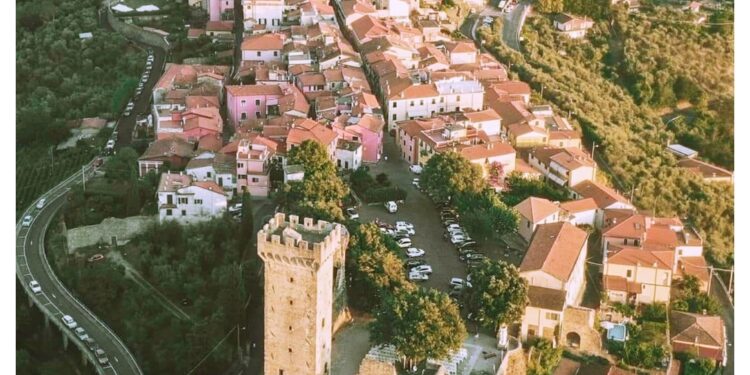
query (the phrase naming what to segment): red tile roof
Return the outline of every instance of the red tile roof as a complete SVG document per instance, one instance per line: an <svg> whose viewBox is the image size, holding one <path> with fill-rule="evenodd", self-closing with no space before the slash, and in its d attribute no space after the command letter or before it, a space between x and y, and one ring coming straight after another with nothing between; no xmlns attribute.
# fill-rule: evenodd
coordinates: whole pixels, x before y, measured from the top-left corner
<svg viewBox="0 0 750 375"><path fill-rule="evenodd" d="M520 266L520 272L541 270L564 282L568 281L578 259L584 249L588 236L586 232L566 222L560 223L542 224L538 226L533 236L527 252Z"/></svg>
<svg viewBox="0 0 750 375"><path fill-rule="evenodd" d="M561 208L571 213L585 212L586 211L595 210L598 208L593 198L586 198L582 199L560 203L560 208Z"/></svg>
<svg viewBox="0 0 750 375"><path fill-rule="evenodd" d="M268 34L253 35L246 37L241 44L241 49L244 51L267 51L280 50L283 48L284 42L282 35L275 33L266 33Z"/></svg>
<svg viewBox="0 0 750 375"><path fill-rule="evenodd" d="M532 196L527 198L515 206L514 207L519 213L521 215L533 223L536 223L560 211L560 207L559 207L547 199L535 197Z"/></svg>

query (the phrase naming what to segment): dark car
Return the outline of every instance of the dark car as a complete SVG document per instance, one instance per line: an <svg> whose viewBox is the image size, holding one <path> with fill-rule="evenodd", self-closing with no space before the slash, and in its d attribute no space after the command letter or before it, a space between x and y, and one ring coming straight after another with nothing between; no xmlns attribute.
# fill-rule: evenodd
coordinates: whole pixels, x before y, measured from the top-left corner
<svg viewBox="0 0 750 375"><path fill-rule="evenodd" d="M478 243L475 242L477 241L469 240L457 245L458 250L459 249L463 249L466 248L470 246L474 246Z"/></svg>
<svg viewBox="0 0 750 375"><path fill-rule="evenodd" d="M425 264L425 261L421 259L418 259L412 258L405 261L405 266L410 269L413 267L414 267Z"/></svg>
<svg viewBox="0 0 750 375"><path fill-rule="evenodd" d="M474 249L470 248L464 248L458 250L459 255L463 256L470 253L476 253L478 252Z"/></svg>

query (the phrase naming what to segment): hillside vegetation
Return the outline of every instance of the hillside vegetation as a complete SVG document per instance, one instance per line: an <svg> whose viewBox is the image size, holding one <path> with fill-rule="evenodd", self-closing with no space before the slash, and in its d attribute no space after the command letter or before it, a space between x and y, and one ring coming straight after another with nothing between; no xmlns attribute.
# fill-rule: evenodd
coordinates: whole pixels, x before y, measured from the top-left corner
<svg viewBox="0 0 750 375"><path fill-rule="evenodd" d="M601 48L608 40L607 22L599 22L593 31L590 43L571 42L555 32L549 19L536 17L528 20L524 30L523 55L508 48L500 41L500 31L482 27L479 32L487 48L504 62L512 64L512 68L522 81L529 82L536 91L544 87L544 100L549 101L563 111L571 111L582 129L587 145L594 141L600 146L596 151L605 161L618 189L627 191L635 187L635 205L661 216L670 215L687 216L687 221L702 231L709 255L714 261L722 263L731 261L733 249L733 195L731 186L716 184L705 184L699 178L675 167L675 158L665 150L666 142L676 136L664 126L660 118L650 106L637 103L628 91L606 74L612 72L605 63L615 51Z"/></svg>

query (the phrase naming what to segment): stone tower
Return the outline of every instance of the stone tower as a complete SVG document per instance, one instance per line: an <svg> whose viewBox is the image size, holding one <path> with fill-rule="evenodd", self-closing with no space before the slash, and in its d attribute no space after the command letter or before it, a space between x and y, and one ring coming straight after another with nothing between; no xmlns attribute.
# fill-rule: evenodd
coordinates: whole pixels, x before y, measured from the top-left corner
<svg viewBox="0 0 750 375"><path fill-rule="evenodd" d="M290 215L287 222L284 213L277 213L258 233L258 253L264 264L264 375L321 375L330 373L332 329L334 325L332 313L334 293L334 267L343 267L345 250L348 244L349 235L345 227L340 224L321 221L315 222L309 218L304 218L301 224L297 215Z"/></svg>

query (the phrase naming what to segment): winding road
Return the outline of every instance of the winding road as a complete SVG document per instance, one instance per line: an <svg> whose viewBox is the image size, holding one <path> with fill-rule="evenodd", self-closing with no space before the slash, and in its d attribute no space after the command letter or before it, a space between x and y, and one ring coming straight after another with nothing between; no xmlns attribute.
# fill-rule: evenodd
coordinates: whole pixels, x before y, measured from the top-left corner
<svg viewBox="0 0 750 375"><path fill-rule="evenodd" d="M41 210L32 205L22 216L30 215L34 218L30 226L23 226L19 221L16 228L16 272L19 280L32 301L45 315L56 326L67 336L69 342L73 342L96 368L98 373L121 375L129 374L140 375L142 372L133 356L118 336L102 321L71 294L57 277L49 264L45 253L44 242L47 230L55 215L65 205L67 193L72 186L82 181L82 172L89 176L93 173L93 165L89 164L85 168L62 182L42 196L48 200ZM62 324L61 317L69 314L105 352L110 362L103 366L99 365L93 354L73 332ZM29 285L30 280L36 280L40 285L43 292L36 294L32 292Z"/></svg>

